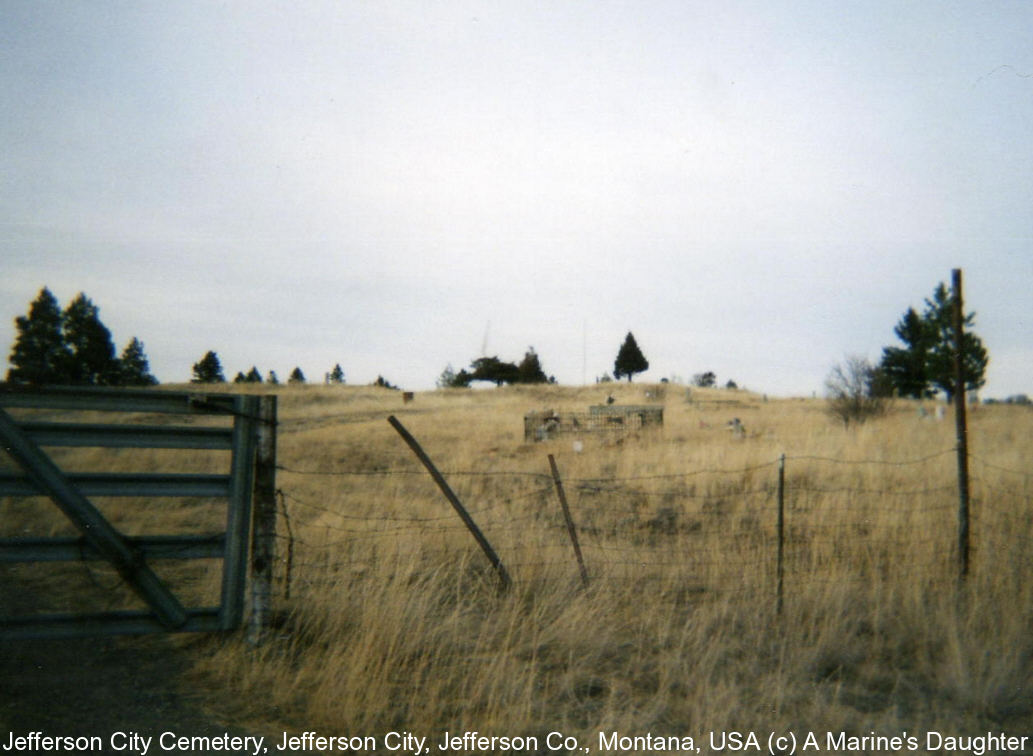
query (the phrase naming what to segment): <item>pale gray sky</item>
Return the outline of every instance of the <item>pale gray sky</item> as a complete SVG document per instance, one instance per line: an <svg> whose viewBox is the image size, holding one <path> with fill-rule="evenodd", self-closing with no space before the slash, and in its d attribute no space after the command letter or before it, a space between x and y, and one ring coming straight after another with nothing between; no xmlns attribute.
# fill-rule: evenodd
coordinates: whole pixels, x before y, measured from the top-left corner
<svg viewBox="0 0 1033 756"><path fill-rule="evenodd" d="M651 363L645 381L703 371L776 395L810 395L847 353L878 359L902 313L963 267L967 302L991 357L985 396L1033 391L1033 294L1033 4L1026 2L576 2L59 2L8 0L0 7L0 347L10 353L15 320L46 284L65 306L81 290L95 301L120 350L133 335L144 341L153 371L162 381L185 381L206 350L216 350L229 377L254 365L285 378L296 364L313 380L340 362L350 383L370 383L379 374L408 389L430 388L448 362L459 370L482 352L517 362L533 344L547 373L568 384L609 372L624 334L631 330Z"/></svg>

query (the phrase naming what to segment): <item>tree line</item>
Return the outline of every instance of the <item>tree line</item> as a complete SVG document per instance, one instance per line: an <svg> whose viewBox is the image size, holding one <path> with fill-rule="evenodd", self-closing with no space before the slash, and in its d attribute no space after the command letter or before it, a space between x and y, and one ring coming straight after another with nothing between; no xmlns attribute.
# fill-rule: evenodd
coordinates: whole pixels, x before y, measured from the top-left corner
<svg viewBox="0 0 1033 756"><path fill-rule="evenodd" d="M150 371L143 343L134 336L117 357L110 330L100 321L99 308L82 292L63 311L50 289L45 286L30 305L28 314L15 319L17 335L9 359L8 382L35 385L150 386L160 382ZM438 379L438 387L465 387L476 381L489 381L497 385L516 384L556 383L555 376L546 376L535 348L530 347L520 363L505 362L496 356L476 358L469 368L455 372L450 364ZM614 377L632 379L633 374L649 369L648 364L633 335L629 332L615 359ZM191 383L216 384L228 382L218 354L210 349L192 368ZM263 377L255 365L247 372L239 371L232 382L281 384L275 370ZM326 384L345 384L345 374L339 363L323 377ZM287 378L287 384L306 383L306 378L300 367L295 367ZM390 389L399 388L379 375L373 385Z"/></svg>
<svg viewBox="0 0 1033 756"><path fill-rule="evenodd" d="M151 374L143 343L134 336L117 357L110 330L100 320L98 307L83 293L79 293L63 311L50 289L44 287L30 306L28 315L16 317L16 337L9 360L11 366L6 377L7 382L39 386L49 384L96 386L146 386L158 384L158 380Z"/></svg>
<svg viewBox="0 0 1033 756"><path fill-rule="evenodd" d="M216 352L209 350L192 368L191 383L218 384L227 382L221 362ZM264 379L255 365L246 373L239 371L233 381L235 383L268 383L272 385L279 385L280 381L274 369L269 371L268 376ZM345 381L344 372L338 363L332 372L327 374L326 382L343 384ZM295 367L286 380L288 384L306 384L306 378L300 367Z"/></svg>
<svg viewBox="0 0 1033 756"><path fill-rule="evenodd" d="M214 351L208 351L201 360L193 365L191 383L218 384L227 382L219 357ZM255 365L246 373L239 371L233 381L235 383L249 383L277 385L281 383L275 371L271 369L264 379ZM338 362L332 370L324 375L324 383L328 385L342 385L346 383L345 373ZM294 367L287 380L287 384L304 384L308 381L300 367ZM398 391L398 387L379 374L377 378L371 385Z"/></svg>
<svg viewBox="0 0 1033 756"><path fill-rule="evenodd" d="M476 381L492 382L499 386L506 384L526 384L557 383L555 376L546 376L534 347L530 347L520 363L504 362L496 356L475 358L471 363L470 370L463 368L457 373L450 363L436 381L438 388L464 388ZM634 374L648 370L649 364L638 345L633 334L629 331L615 358L614 377L618 379L625 376L630 383Z"/></svg>
<svg viewBox="0 0 1033 756"><path fill-rule="evenodd" d="M110 330L100 321L99 308L82 291L63 309L46 286L29 306L28 314L15 318L16 338L9 359L8 382L35 385L149 386L159 382L151 373L143 343L134 336L117 357ZM826 381L827 394L846 422L877 413L883 398L895 396L925 399L943 392L949 400L955 391L954 358L956 350L953 321L954 295L942 281L934 290L921 313L910 306L893 330L902 345L884 347L880 361L875 365L862 358L851 358L835 368ZM457 373L450 363L436 381L440 388L467 387L480 380L498 385L556 383L555 376L547 376L535 348L529 347L520 363L503 361L497 356L478 357ZM974 391L984 385L988 354L980 338L972 332L976 313L963 314L962 373L967 390ZM613 377L630 381L634 375L649 369L649 363L632 333L628 332L615 357ZM218 355L210 350L193 366L192 383L227 383ZM264 378L254 365L248 373L237 372L234 383L281 383L274 370ZM323 377L326 384L345 384L345 374L339 363ZM711 386L717 382L713 372L696 374L694 385ZM296 366L287 379L288 385L307 382L301 369ZM380 375L373 385L394 389L398 388Z"/></svg>

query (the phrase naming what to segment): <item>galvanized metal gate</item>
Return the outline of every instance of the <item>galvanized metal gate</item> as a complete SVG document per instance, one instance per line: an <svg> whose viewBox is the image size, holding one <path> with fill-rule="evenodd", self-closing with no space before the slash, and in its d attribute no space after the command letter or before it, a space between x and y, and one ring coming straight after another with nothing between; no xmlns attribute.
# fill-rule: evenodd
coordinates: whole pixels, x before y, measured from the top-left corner
<svg viewBox="0 0 1033 756"><path fill-rule="evenodd" d="M61 538L0 537L0 563L106 559L149 608L142 610L55 614L11 617L0 608L0 639L161 632L202 632L237 628L243 615L260 396L139 390L60 388L29 390L0 385L0 446L17 464L18 471L0 470L0 497L49 496L81 534ZM227 501L225 532L201 535L125 535L113 527L89 497L218 497ZM221 474L133 472L65 472L44 449L51 447L92 447L229 450L229 469ZM222 559L221 601L217 607L187 607L152 569L150 562L166 559ZM169 415L228 416L232 421L217 427L170 423ZM119 413L120 423L96 422L97 413ZM61 421L40 410L59 410ZM68 412L86 421L66 422ZM16 420L8 410L14 409L22 416Z"/></svg>

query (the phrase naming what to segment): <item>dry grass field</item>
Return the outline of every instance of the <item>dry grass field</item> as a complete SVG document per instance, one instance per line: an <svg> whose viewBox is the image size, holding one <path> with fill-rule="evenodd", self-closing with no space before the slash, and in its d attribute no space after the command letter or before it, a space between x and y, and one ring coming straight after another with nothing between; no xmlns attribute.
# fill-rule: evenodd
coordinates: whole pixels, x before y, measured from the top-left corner
<svg viewBox="0 0 1033 756"><path fill-rule="evenodd" d="M956 589L957 503L953 420L919 419L916 403L898 401L884 417L847 429L826 415L822 400L768 400L746 392L693 390L690 403L682 386L609 385L576 388L548 386L418 393L407 405L399 392L367 387L279 387L278 484L287 518L279 518L276 632L257 652L238 639L181 639L200 655L193 676L227 715L258 728L376 736L403 730L437 738L443 730L511 736L564 732L596 750L598 732L703 736L710 731L956 732L1033 732L1033 557L1030 552L1033 529L1033 413L1026 407L980 406L970 412L972 491L972 570L963 590ZM664 403L664 429L589 436L525 443L521 418L530 410L584 411L610 394L621 404ZM106 609L133 601L101 565L70 564L7 570L48 600L42 608L70 608L102 594ZM217 529L223 513L199 501L101 502L106 513L132 534ZM514 581L502 594L489 562L386 417L393 414L418 439L473 515ZM195 472L226 464L217 454L73 450L60 453L64 464L83 470L129 465ZM40 501L0 500L4 534L62 534L64 526ZM212 570L203 564L161 566L190 597L213 603L219 589ZM546 455L554 454L579 534L589 581L583 588ZM778 458L785 454L784 586L781 612L777 600ZM746 428L745 439L725 427L736 416Z"/></svg>

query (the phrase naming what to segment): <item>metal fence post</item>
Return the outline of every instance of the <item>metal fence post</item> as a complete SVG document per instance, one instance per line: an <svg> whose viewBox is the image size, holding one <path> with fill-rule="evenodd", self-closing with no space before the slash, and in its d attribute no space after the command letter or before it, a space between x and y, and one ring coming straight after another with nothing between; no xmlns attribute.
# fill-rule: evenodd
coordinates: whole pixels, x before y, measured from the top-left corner
<svg viewBox="0 0 1033 756"><path fill-rule="evenodd" d="M277 399L275 395L261 396L258 412L253 513L252 531L251 578L251 610L248 634L248 643L258 646L262 641L270 620L273 570L275 562L276 513L276 482L275 478L276 458Z"/></svg>
<svg viewBox="0 0 1033 756"><path fill-rule="evenodd" d="M236 396L234 410L232 470L228 505L226 547L225 553L220 621L222 630L234 630L242 623L245 606L245 593L248 569L249 527L252 517L252 497L254 490L254 472L256 428L258 418L259 396Z"/></svg>

